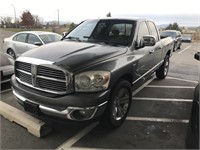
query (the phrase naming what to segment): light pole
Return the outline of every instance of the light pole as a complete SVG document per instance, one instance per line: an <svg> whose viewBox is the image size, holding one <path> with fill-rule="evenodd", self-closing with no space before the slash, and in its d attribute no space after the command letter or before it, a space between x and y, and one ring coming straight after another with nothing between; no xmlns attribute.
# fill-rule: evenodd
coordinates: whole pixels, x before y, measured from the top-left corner
<svg viewBox="0 0 200 150"><path fill-rule="evenodd" d="M59 25L59 10L57 10L58 16L58 27Z"/></svg>
<svg viewBox="0 0 200 150"><path fill-rule="evenodd" d="M16 10L14 5L13 4L9 4L13 7L14 11L15 23L15 27L17 28L16 15Z"/></svg>

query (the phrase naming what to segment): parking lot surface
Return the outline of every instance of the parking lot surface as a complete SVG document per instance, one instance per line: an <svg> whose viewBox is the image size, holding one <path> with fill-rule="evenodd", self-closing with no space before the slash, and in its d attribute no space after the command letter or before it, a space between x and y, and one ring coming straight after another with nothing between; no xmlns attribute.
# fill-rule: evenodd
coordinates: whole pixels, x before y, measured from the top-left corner
<svg viewBox="0 0 200 150"><path fill-rule="evenodd" d="M130 112L126 120L122 126L113 130L106 129L100 126L98 122L74 122L63 120L55 120L48 118L41 117L39 118L47 123L53 130L51 133L41 138L36 137L28 132L25 128L15 123L9 121L1 116L1 149L70 149L142 149L185 149L185 139L189 117L190 115L192 100L195 86L199 80L199 63L193 59L194 53L199 51L200 45L196 41L195 43L183 43L182 48L174 53L172 57L168 77L164 80L158 80L153 76L149 79L138 89L133 92L133 100ZM23 111L23 109L17 102L11 90L8 87L6 91L1 91L1 100L6 103Z"/></svg>

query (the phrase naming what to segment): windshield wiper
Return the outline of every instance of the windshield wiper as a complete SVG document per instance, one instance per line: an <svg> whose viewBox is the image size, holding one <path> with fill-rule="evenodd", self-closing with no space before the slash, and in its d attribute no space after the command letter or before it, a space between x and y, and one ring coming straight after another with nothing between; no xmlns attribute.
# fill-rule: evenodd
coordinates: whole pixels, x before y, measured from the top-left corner
<svg viewBox="0 0 200 150"><path fill-rule="evenodd" d="M79 37L75 37L69 36L70 37L65 37L65 39L69 39L74 41L78 41L81 42L80 38Z"/></svg>

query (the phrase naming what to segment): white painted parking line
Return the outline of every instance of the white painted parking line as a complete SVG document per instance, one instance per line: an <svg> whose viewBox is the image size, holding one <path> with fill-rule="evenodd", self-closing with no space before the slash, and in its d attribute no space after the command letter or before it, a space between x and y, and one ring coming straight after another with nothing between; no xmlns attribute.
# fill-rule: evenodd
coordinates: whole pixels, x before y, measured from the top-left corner
<svg viewBox="0 0 200 150"><path fill-rule="evenodd" d="M180 54L185 51L191 47L191 45L189 45L189 46L182 50L183 51L178 52L178 54Z"/></svg>
<svg viewBox="0 0 200 150"><path fill-rule="evenodd" d="M77 134L65 142L60 146L56 149L58 150L67 150L69 148L83 137L96 127L96 126L100 123L96 122L94 123L93 123L88 126L82 130Z"/></svg>
<svg viewBox="0 0 200 150"><path fill-rule="evenodd" d="M4 90L0 92L0 94L2 94L13 90L10 89L6 89L8 90Z"/></svg>
<svg viewBox="0 0 200 150"><path fill-rule="evenodd" d="M8 79L1 81L1 84L5 83L10 82L11 79Z"/></svg>
<svg viewBox="0 0 200 150"><path fill-rule="evenodd" d="M135 100L140 100L153 101L165 101L178 102L191 102L194 100L190 99L176 99L162 98L156 98L142 97L132 97L134 101Z"/></svg>
<svg viewBox="0 0 200 150"><path fill-rule="evenodd" d="M142 117L127 117L126 120L133 121L146 121L157 122L161 122L176 123L188 123L189 121L190 120L178 119L162 118L156 118Z"/></svg>
<svg viewBox="0 0 200 150"><path fill-rule="evenodd" d="M182 81L194 83L198 83L198 81L188 80L179 78L171 77L167 77L167 79L172 79Z"/></svg>
<svg viewBox="0 0 200 150"><path fill-rule="evenodd" d="M169 86L155 85L148 85L145 87L158 88L172 88L185 89L193 89L196 87L190 86Z"/></svg>

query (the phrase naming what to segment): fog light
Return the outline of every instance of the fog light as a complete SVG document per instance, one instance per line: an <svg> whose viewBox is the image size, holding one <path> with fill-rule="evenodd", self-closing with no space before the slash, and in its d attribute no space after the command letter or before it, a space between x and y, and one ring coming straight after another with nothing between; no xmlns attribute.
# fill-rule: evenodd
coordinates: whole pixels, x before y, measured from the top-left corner
<svg viewBox="0 0 200 150"><path fill-rule="evenodd" d="M79 109L73 110L71 114L70 115L73 120L78 120L79 121L83 120L87 120L91 119L94 115L96 111L96 108L87 108L83 109Z"/></svg>
<svg viewBox="0 0 200 150"><path fill-rule="evenodd" d="M87 112L84 110L79 110L80 115L84 117L87 116Z"/></svg>

